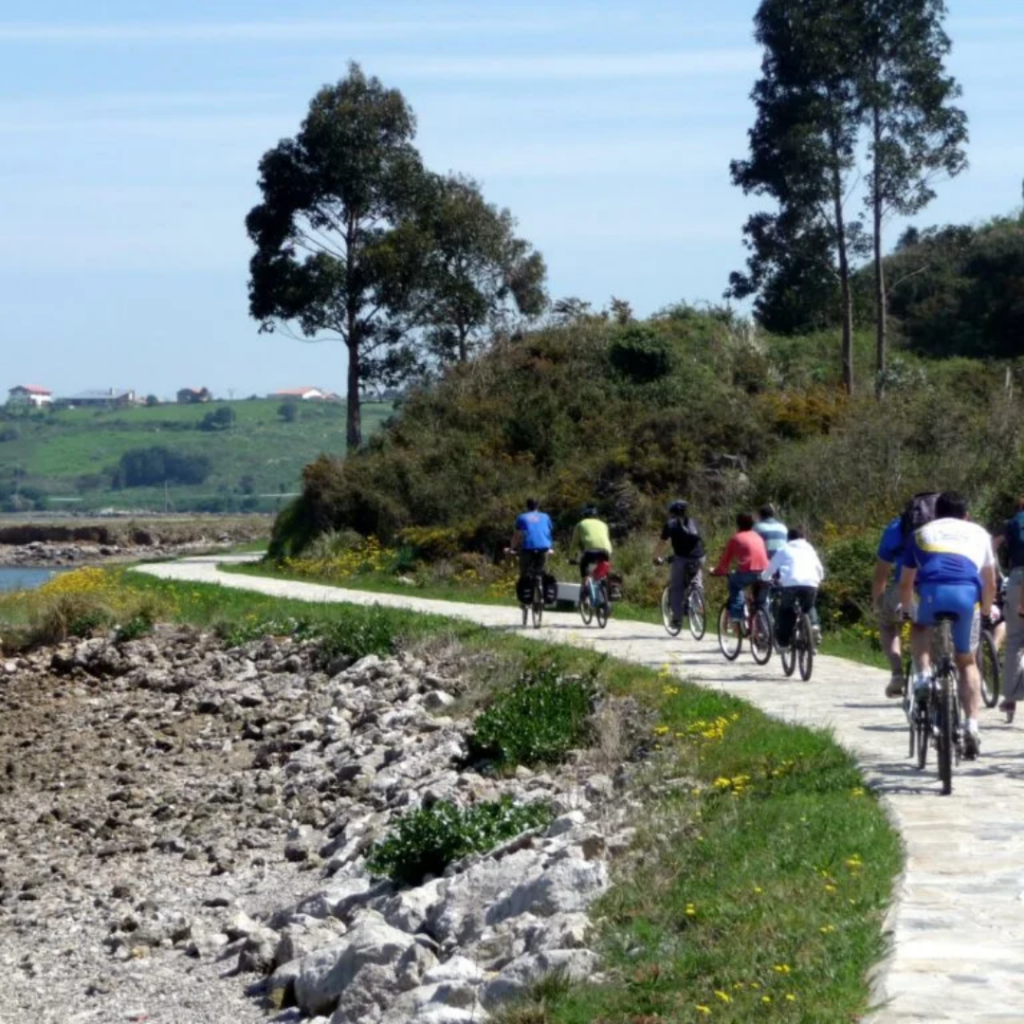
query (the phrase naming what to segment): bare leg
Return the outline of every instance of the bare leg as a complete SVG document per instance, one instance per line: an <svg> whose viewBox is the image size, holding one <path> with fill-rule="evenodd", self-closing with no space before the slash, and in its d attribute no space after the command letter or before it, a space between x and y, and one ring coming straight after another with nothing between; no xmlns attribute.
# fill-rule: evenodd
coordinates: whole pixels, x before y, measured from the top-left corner
<svg viewBox="0 0 1024 1024"><path fill-rule="evenodd" d="M911 646L914 665L917 672L926 675L931 673L930 627L911 624Z"/></svg>
<svg viewBox="0 0 1024 1024"><path fill-rule="evenodd" d="M899 630L886 623L880 622L879 627L881 649L888 659L893 674L902 673L902 654Z"/></svg>
<svg viewBox="0 0 1024 1024"><path fill-rule="evenodd" d="M957 654L955 659L959 672L959 695L965 718L976 718L981 706L981 678L975 657L971 652L965 655Z"/></svg>

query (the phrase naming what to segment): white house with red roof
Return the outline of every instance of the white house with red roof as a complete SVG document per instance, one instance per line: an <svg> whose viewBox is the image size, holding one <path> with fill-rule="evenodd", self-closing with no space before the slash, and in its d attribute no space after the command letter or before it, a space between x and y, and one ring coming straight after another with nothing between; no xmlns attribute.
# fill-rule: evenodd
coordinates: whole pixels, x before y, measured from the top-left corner
<svg viewBox="0 0 1024 1024"><path fill-rule="evenodd" d="M8 405L30 405L38 408L51 404L53 400L53 393L48 389L35 385L19 385L9 389L8 398Z"/></svg>
<svg viewBox="0 0 1024 1024"><path fill-rule="evenodd" d="M276 400L307 401L323 401L329 396L334 397L332 393L317 387L308 386L306 387L286 389L271 393L269 397Z"/></svg>

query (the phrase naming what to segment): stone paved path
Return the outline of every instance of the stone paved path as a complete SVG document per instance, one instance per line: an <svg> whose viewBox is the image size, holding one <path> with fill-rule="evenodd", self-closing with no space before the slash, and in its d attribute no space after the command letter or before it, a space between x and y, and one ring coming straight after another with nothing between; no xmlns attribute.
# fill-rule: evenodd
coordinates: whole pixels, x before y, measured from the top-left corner
<svg viewBox="0 0 1024 1024"><path fill-rule="evenodd" d="M874 986L882 1008L870 1018L871 1024L908 1024L912 1022L956 1022L960 1024L1024 1023L1024 732L1003 724L1002 716L990 711L982 720L983 758L955 770L953 796L940 797L935 772L918 773L908 761L905 720L897 704L881 697L888 674L836 658L817 658L811 683L785 679L776 657L764 668L754 665L746 651L732 664L721 657L713 631L699 644L685 634L671 639L660 626L612 619L606 630L584 627L576 613L545 613L545 627L530 636L588 647L657 669L668 663L681 677L743 697L778 718L831 729L838 740L857 755L870 785L885 796L905 842L907 861L890 918L894 952L880 969ZM271 595L320 602L376 603L466 618L493 628L518 629L519 612L511 607L464 604L366 592L218 572L216 557L148 566L140 570L167 579L212 582Z"/></svg>

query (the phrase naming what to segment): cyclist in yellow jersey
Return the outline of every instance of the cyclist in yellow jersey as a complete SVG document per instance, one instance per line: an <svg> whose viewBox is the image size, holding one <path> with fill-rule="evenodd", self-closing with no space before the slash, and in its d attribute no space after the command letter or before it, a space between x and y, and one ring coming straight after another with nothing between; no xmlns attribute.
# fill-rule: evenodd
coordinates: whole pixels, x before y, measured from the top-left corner
<svg viewBox="0 0 1024 1024"><path fill-rule="evenodd" d="M581 578L586 577L593 566L610 559L612 548L609 531L607 524L597 517L597 509L591 504L582 509L582 519L574 528L570 541L569 552L571 558L579 551Z"/></svg>

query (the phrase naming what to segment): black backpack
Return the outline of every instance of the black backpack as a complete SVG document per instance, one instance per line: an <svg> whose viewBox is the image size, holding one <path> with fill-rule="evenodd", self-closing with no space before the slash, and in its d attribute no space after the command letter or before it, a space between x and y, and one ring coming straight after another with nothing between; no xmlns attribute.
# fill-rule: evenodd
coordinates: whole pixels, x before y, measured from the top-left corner
<svg viewBox="0 0 1024 1024"><path fill-rule="evenodd" d="M936 504L941 492L921 492L910 498L901 516L901 534L906 542L921 527L937 518Z"/></svg>

